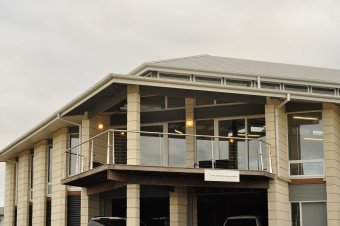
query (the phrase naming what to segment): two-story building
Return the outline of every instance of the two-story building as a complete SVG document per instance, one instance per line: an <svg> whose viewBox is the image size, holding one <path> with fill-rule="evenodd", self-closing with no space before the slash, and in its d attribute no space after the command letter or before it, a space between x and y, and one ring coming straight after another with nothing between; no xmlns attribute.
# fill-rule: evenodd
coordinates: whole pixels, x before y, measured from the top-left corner
<svg viewBox="0 0 340 226"><path fill-rule="evenodd" d="M139 226L141 221L147 226L222 226L227 217L243 215L259 216L263 226L340 226L340 70L329 69L201 55L197 56L145 63L126 75L110 74L85 92L5 148L0 153L0 159L6 163L5 226L51 225L86 226L89 219L95 216L114 216L126 218L127 226Z"/></svg>

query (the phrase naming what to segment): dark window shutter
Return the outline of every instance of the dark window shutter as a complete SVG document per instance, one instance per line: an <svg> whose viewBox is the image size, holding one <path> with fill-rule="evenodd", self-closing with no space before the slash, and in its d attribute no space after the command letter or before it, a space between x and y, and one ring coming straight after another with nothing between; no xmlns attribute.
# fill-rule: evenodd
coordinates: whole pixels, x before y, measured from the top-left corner
<svg viewBox="0 0 340 226"><path fill-rule="evenodd" d="M47 201L46 206L46 226L51 226L51 201Z"/></svg>
<svg viewBox="0 0 340 226"><path fill-rule="evenodd" d="M72 196L68 196L67 215L67 225L70 226L80 226L80 200L81 200L79 195L70 195Z"/></svg>

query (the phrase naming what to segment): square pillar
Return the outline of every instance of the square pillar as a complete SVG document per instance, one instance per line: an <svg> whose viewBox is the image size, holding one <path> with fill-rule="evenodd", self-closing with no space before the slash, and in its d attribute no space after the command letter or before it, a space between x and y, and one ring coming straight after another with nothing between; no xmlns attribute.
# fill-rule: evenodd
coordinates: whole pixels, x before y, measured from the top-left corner
<svg viewBox="0 0 340 226"><path fill-rule="evenodd" d="M188 134L195 134L194 117L194 111L195 99L191 98L185 98L185 104L186 124L186 129L185 133ZM195 163L195 137L191 136L187 136L186 139L186 166L189 167L194 167Z"/></svg>
<svg viewBox="0 0 340 226"><path fill-rule="evenodd" d="M15 225L14 220L15 220L15 216L16 186L16 164L14 158L10 161L6 162L6 167L5 182L6 180L5 187L5 197L4 218L4 225L6 226L10 226Z"/></svg>
<svg viewBox="0 0 340 226"><path fill-rule="evenodd" d="M89 195L87 195L86 190L86 188L82 188L81 195L81 225L83 226L87 226L88 223L90 219L96 216L98 216L100 215L99 208L99 194Z"/></svg>
<svg viewBox="0 0 340 226"><path fill-rule="evenodd" d="M327 216L328 226L335 226L340 225L340 177L339 179L340 171L340 106L333 104L325 103L323 106L324 141L324 162L326 182L327 202Z"/></svg>
<svg viewBox="0 0 340 226"><path fill-rule="evenodd" d="M25 150L19 154L18 171L18 189L17 194L18 192L17 215L17 225L24 226L28 226L29 222L29 216L30 194L30 175L31 177L30 167L31 151L29 150Z"/></svg>
<svg viewBox="0 0 340 226"><path fill-rule="evenodd" d="M127 130L130 131L140 131L140 99L139 86L133 85L128 85L127 94ZM131 132L127 132L127 164L130 165L139 165L140 163L140 135L139 133Z"/></svg>
<svg viewBox="0 0 340 226"><path fill-rule="evenodd" d="M170 192L170 226L187 226L187 209L188 199L187 188L183 187L174 187L174 192Z"/></svg>
<svg viewBox="0 0 340 226"><path fill-rule="evenodd" d="M266 133L266 142L270 144L271 150L271 157L273 172L277 177L269 182L268 197L268 221L269 226L286 226L290 225L290 209L288 179L288 153L287 136L288 132L287 123L287 119L285 111L285 106L282 106L278 111L277 120L278 118L279 143L278 154L276 151L276 138L275 107L279 105L282 101L277 100L268 98L265 107ZM279 160L279 165L277 164ZM269 161L266 162L269 164Z"/></svg>
<svg viewBox="0 0 340 226"><path fill-rule="evenodd" d="M47 179L47 160L48 142L47 140L43 140L34 145L34 156L33 179L33 196L32 203L33 201L32 222L33 225L46 225L46 213Z"/></svg>
<svg viewBox="0 0 340 226"><path fill-rule="evenodd" d="M127 209L126 216L127 214L127 220L126 225L131 226L140 226L140 185L134 184L127 184Z"/></svg>
<svg viewBox="0 0 340 226"><path fill-rule="evenodd" d="M51 225L56 226L67 225L67 186L61 184L61 181L66 174L66 154L64 153L67 148L68 144L68 128L63 128L56 131L53 135L53 147L52 170L52 190L51 199L52 197L51 204Z"/></svg>

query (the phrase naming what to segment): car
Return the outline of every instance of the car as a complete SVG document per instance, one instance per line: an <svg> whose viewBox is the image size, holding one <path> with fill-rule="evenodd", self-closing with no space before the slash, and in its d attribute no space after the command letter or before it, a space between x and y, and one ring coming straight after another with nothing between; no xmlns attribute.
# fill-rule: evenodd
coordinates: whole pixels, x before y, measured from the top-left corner
<svg viewBox="0 0 340 226"><path fill-rule="evenodd" d="M232 217L228 217L224 223L223 226L260 226L262 225L259 217L257 216L230 216Z"/></svg>
<svg viewBox="0 0 340 226"><path fill-rule="evenodd" d="M126 218L120 217L93 217L88 224L88 226L126 226ZM140 221L140 226L146 226L146 224L144 222Z"/></svg>

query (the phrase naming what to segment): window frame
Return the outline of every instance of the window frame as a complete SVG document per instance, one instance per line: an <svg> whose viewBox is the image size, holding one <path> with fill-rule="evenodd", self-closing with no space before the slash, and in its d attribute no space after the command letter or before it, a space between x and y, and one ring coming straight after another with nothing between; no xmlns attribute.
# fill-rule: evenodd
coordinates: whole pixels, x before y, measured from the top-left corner
<svg viewBox="0 0 340 226"><path fill-rule="evenodd" d="M304 113L314 113L318 112L322 114L322 110L315 110L311 111L304 111L290 112L286 113L287 127L287 140L286 138L288 150L287 154L288 164L288 177L292 179L299 179L318 178L325 178L325 157L322 159L302 160L290 160L289 156L290 152L289 145L289 120L288 115ZM323 173L322 174L310 175L291 175L291 162L292 164L297 163L310 163L313 162L322 162L323 166L322 171L323 169ZM323 156L325 156L325 150L323 150ZM324 125L322 128L322 131L324 131Z"/></svg>
<svg viewBox="0 0 340 226"><path fill-rule="evenodd" d="M288 202L290 203L290 225L292 226L292 204L295 203L299 204L299 210L300 226L304 226L303 223L303 216L302 205L305 203L326 203L327 205L327 200L313 200L311 201L292 201ZM326 209L327 211L327 208Z"/></svg>

